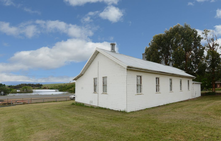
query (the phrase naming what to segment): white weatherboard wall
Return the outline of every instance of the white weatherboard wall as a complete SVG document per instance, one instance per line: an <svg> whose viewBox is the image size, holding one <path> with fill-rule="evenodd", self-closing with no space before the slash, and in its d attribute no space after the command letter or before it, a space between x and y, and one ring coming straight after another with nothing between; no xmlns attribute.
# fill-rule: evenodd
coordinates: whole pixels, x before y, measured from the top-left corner
<svg viewBox="0 0 221 141"><path fill-rule="evenodd" d="M76 101L82 103L88 104L96 106L103 107L116 110L126 110L126 69L116 63L103 55L99 52L98 54L95 58L92 63L87 70L84 75L79 78L76 82ZM107 77L107 93L105 94L102 93L102 77L106 77L105 76ZM98 92L94 94L93 82L93 78L97 78L98 80Z"/></svg>
<svg viewBox="0 0 221 141"><path fill-rule="evenodd" d="M201 83L197 82L193 82L192 86L193 84L192 89L192 97L194 98L202 96L201 95Z"/></svg>
<svg viewBox="0 0 221 141"><path fill-rule="evenodd" d="M192 79L190 78L185 78L173 76L155 74L149 73L145 73L136 71L132 71L128 70L127 75L127 112L139 110L143 109L157 106L166 104L185 100L190 99L192 98L191 94L192 86ZM142 77L142 92L141 94L137 94L136 89L136 79L137 75L143 76ZM160 77L160 92L156 94L156 77ZM170 92L169 79L172 78L173 90L174 91ZM182 91L180 91L180 79L182 79ZM188 91L187 80L189 80L189 83L190 87Z"/></svg>

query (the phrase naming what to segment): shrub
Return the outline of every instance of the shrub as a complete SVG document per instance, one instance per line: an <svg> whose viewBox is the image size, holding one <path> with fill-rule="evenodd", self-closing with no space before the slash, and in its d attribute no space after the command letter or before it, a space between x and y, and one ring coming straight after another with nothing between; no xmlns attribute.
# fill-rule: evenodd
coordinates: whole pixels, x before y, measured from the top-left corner
<svg viewBox="0 0 221 141"><path fill-rule="evenodd" d="M23 92L33 92L33 91L32 87L28 86L25 86L20 89L22 93Z"/></svg>
<svg viewBox="0 0 221 141"><path fill-rule="evenodd" d="M17 90L16 89L12 89L11 88L10 93L17 93Z"/></svg>
<svg viewBox="0 0 221 141"><path fill-rule="evenodd" d="M0 89L0 95L5 95L9 94L10 90L6 87L5 86L1 86Z"/></svg>

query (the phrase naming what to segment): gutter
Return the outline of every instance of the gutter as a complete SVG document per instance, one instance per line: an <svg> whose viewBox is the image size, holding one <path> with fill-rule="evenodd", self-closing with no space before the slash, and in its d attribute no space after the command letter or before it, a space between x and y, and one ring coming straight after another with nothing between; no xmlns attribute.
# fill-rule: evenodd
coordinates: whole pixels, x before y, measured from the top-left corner
<svg viewBox="0 0 221 141"><path fill-rule="evenodd" d="M191 75L189 76L181 75L177 74L164 72L158 71L149 70L147 69L137 68L129 66L128 65L127 70L138 71L143 72L147 72L157 74L167 75L174 76L179 76L183 77L190 78L194 79L196 77Z"/></svg>

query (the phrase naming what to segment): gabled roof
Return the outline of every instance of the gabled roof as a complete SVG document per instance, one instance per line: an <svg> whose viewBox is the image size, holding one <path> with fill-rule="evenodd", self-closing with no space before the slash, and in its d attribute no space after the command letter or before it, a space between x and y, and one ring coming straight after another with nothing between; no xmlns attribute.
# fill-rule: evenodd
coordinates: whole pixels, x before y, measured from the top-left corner
<svg viewBox="0 0 221 141"><path fill-rule="evenodd" d="M74 78L74 80L76 80L82 76L93 61L97 55L99 53L100 53L112 60L123 67L129 70L133 70L140 71L148 72L162 74L172 75L186 77L193 78L195 77L189 74L188 74L182 70L169 66L164 65L157 63L140 59L125 55L109 51L97 48L84 67L79 75Z"/></svg>

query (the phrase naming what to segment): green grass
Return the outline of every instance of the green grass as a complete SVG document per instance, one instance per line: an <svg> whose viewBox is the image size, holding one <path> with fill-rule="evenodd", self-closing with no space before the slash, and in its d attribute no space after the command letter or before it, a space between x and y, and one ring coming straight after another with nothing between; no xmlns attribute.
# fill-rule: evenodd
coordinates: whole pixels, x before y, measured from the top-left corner
<svg viewBox="0 0 221 141"><path fill-rule="evenodd" d="M56 83L54 84L43 84L42 88L46 87L47 88L53 88L57 86L70 84L68 83Z"/></svg>
<svg viewBox="0 0 221 141"><path fill-rule="evenodd" d="M0 108L0 141L15 141L46 140L52 141L79 140L101 141L112 140L122 141L131 140L142 140L147 141L169 140L167 141L176 140L212 140L210 141L221 140L221 96L205 96L200 98L188 101L171 104L135 112L128 113L98 108L85 107L85 106L72 105L73 101L48 103L39 104L21 105L10 107Z"/></svg>
<svg viewBox="0 0 221 141"><path fill-rule="evenodd" d="M42 88L53 89L58 89L60 91L64 92L75 93L75 83L61 83L57 84L47 84L42 86Z"/></svg>

